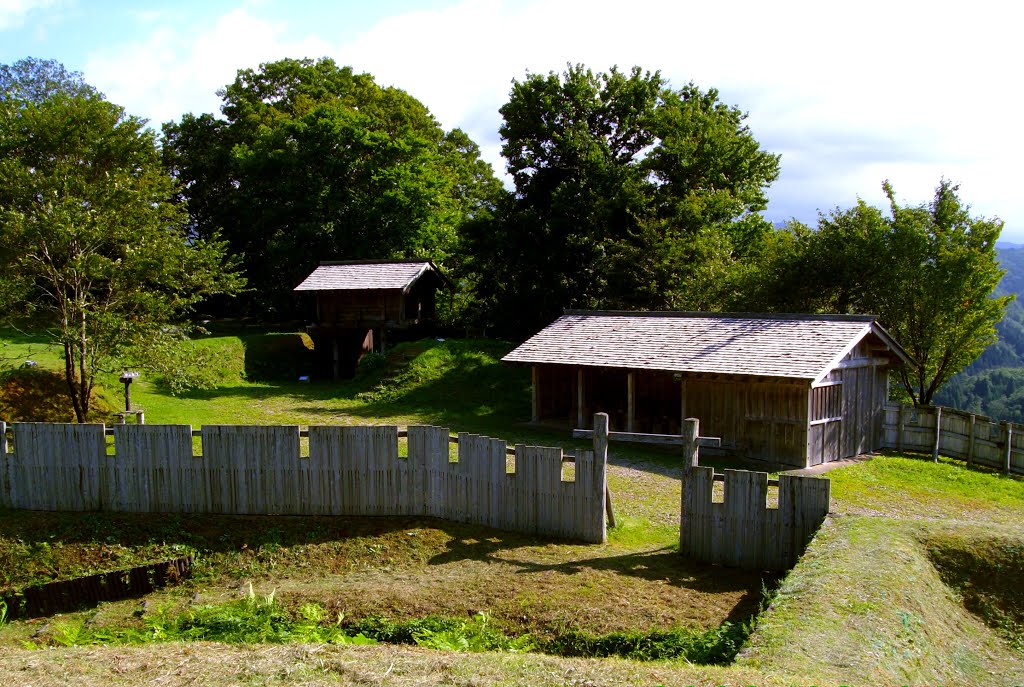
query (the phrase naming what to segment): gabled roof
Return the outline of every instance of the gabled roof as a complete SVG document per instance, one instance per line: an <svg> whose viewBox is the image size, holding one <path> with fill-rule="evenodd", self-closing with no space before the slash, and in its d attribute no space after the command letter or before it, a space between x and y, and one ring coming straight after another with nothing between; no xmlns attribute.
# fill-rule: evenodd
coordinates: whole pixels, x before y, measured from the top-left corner
<svg viewBox="0 0 1024 687"><path fill-rule="evenodd" d="M302 282L293 290L298 291L367 290L400 290L407 291L419 279L426 274L432 272L444 283L448 282L431 261L417 260L394 261L353 261L323 262Z"/></svg>
<svg viewBox="0 0 1024 687"><path fill-rule="evenodd" d="M506 362L562 364L599 367L790 378L818 381L867 335L874 334L903 362L910 362L910 358L871 316L750 314L746 313L680 313L569 311L504 357Z"/></svg>

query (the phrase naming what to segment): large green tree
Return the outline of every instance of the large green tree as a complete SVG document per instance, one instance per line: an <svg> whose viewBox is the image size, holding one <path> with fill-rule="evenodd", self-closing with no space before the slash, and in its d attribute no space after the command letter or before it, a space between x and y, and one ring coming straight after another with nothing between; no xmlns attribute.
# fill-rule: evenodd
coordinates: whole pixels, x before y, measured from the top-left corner
<svg viewBox="0 0 1024 687"><path fill-rule="evenodd" d="M508 103L501 108L503 152L516 189L491 222L474 223L468 233L477 289L488 322L511 336L524 336L568 307L632 307L655 308L712 307L721 271L727 269L771 228L758 213L766 206L765 188L778 174L778 157L761 151L738 110L720 103L716 90L703 91L692 84L673 90L660 74L641 71L595 73L581 66L571 66L562 74L532 75L514 84Z"/></svg>
<svg viewBox="0 0 1024 687"><path fill-rule="evenodd" d="M80 75L57 70L63 76L52 80L55 62L38 62L6 68L0 105L0 290L5 296L4 317L50 331L64 350L64 372L77 420L87 421L97 373L129 358L137 360L161 346L168 333L167 325L186 315L193 305L210 294L236 291L241 285L222 244L214 238L187 237L184 207L174 201L175 183L164 171L154 136L141 119L130 116L90 88L82 87Z"/></svg>
<svg viewBox="0 0 1024 687"><path fill-rule="evenodd" d="M916 362L898 372L900 382L913 403L928 405L945 382L976 359L985 348L997 340L996 326L1013 296L999 296L994 292L1002 276L995 247L1003 225L999 220L971 216L952 182L941 180L930 203L913 206L899 204L889 182L882 185L889 201L888 213L861 201L856 206L821 215L815 229L794 223L777 233L762 247L737 305L764 310L874 314Z"/></svg>
<svg viewBox="0 0 1024 687"><path fill-rule="evenodd" d="M490 212L501 189L489 166L480 160L478 147L461 130L444 131L423 104L400 89L378 86L369 74L358 74L329 60L283 60L240 71L235 81L221 92L223 118L189 115L164 127L164 157L169 169L182 182L181 195L188 200L193 234L202 238L220 231L235 254L242 255L251 288L249 306L252 312L273 316L291 312L293 287L321 260L425 257L441 261L454 257L459 247L458 227L464 220Z"/></svg>
<svg viewBox="0 0 1024 687"><path fill-rule="evenodd" d="M930 404L935 393L945 382L976 359L985 348L997 340L996 324L1000 321L1012 296L996 297L994 292L1004 272L999 265L995 247L1003 226L1000 220L969 216L969 207L960 201L957 185L942 179L928 205L900 206L888 181L884 186L890 204L891 230L887 237L894 280L889 284L879 284L875 292L875 309L890 331L917 361L914 367L901 369L901 381L915 403Z"/></svg>

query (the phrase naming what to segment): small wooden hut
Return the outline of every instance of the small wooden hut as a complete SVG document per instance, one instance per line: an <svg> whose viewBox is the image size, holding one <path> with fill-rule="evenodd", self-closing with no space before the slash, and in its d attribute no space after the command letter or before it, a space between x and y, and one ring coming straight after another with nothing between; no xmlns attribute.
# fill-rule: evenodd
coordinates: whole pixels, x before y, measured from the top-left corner
<svg viewBox="0 0 1024 687"><path fill-rule="evenodd" d="M678 435L685 417L699 418L701 435L721 437L724 450L747 457L801 468L880 449L890 369L911 359L872 316L684 313L669 312L570 311L504 357L506 362L531 364L533 372L533 421L562 421L584 430L595 412L608 412L613 431Z"/></svg>
<svg viewBox="0 0 1024 687"><path fill-rule="evenodd" d="M316 297L316 314L314 323L307 329L321 358L321 368L331 368L334 378L351 376L361 356L372 351L383 351L389 338L423 335L432 324L436 313L436 293L439 287L450 287L450 283L430 260L392 260L388 261L345 261L323 262L294 290L298 293L314 293Z"/></svg>

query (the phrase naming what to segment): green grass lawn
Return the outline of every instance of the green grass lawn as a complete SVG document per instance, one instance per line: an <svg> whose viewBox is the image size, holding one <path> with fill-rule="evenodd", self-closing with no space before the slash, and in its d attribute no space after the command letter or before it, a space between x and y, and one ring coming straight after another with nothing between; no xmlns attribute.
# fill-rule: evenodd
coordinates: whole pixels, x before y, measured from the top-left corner
<svg viewBox="0 0 1024 687"><path fill-rule="evenodd" d="M619 523L604 546L577 545L449 523L417 519L213 517L8 512L0 514L0 590L186 554L197 555L196 575L184 584L151 594L144 609L137 601L108 603L54 620L16 621L0 626L0 670L26 684L113 685L157 681L185 685L201 674L204 684L476 685L481 684L597 685L1024 684L1024 649L1017 640L1024 626L1024 480L958 464L890 453L832 472L832 514L799 564L780 584L771 576L700 565L677 554L680 456L670 450L612 445L608 473ZM215 424L269 423L280 424L359 423L432 424L521 442L577 447L565 430L529 427L529 371L497 362L510 345L491 341L422 341L395 347L384 364L345 382L299 382L304 342L296 333L221 332L198 341L217 361L211 389L171 395L166 381L144 376L133 388L133 401L145 409L148 423ZM61 646L71 627L95 633L150 626L164 616L235 603L250 583L259 595L273 595L292 619L311 605L353 624L382 614L398 624L428 617L467 618L482 610L508 636L532 635L541 641L587 636L620 643L682 628L706 639L731 624L756 622L747 646L730 667L692 665L686 658L651 662L501 653L463 654L397 646L171 644L131 646ZM13 362L30 357L46 367L60 361L40 338L7 333L0 355ZM107 397L118 398L116 375L104 376ZM767 591L771 606L758 612Z"/></svg>

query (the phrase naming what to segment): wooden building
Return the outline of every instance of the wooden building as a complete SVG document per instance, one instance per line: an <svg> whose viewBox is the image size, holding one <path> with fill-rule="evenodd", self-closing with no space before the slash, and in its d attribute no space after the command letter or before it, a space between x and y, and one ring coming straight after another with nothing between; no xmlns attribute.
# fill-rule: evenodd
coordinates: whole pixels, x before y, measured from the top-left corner
<svg viewBox="0 0 1024 687"><path fill-rule="evenodd" d="M880 448L890 368L911 361L908 355L871 316L570 311L504 357L506 362L530 364L533 370L533 421L565 421L571 426L584 429L595 412L608 412L613 431L678 435L684 418L699 418L701 435L721 437L723 448L731 453L779 464L802 467L849 457Z"/></svg>
<svg viewBox="0 0 1024 687"><path fill-rule="evenodd" d="M373 351L382 352L388 341L403 337L424 335L432 324L436 313L436 293L439 287L450 287L450 283L430 260L395 260L391 261L349 261L323 262L294 290L298 293L314 293L316 298L316 312L314 324L307 328L319 357L321 370L330 369L335 378L351 376L363 354Z"/></svg>

